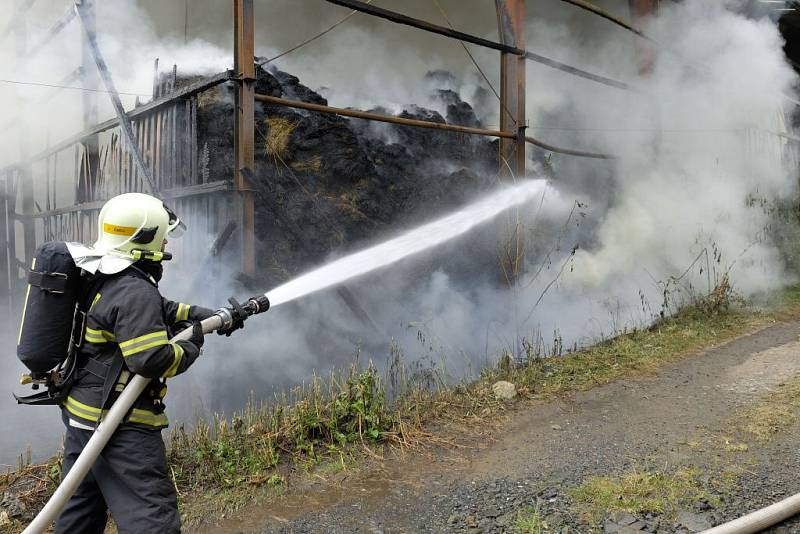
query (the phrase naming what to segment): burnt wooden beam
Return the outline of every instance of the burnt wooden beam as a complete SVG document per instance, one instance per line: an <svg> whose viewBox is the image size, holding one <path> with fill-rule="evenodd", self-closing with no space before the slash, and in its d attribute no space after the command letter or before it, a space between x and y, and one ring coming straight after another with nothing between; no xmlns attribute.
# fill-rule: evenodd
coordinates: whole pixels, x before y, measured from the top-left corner
<svg viewBox="0 0 800 534"><path fill-rule="evenodd" d="M218 257L227 244L234 232L237 226L237 221L230 220L226 225L213 242L209 252L209 257L212 258Z"/></svg>

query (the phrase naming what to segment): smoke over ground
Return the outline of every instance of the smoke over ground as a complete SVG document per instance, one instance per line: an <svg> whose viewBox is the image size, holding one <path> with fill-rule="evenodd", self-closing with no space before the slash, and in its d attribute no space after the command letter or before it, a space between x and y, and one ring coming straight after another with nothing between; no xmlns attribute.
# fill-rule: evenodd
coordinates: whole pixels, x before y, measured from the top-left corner
<svg viewBox="0 0 800 534"><path fill-rule="evenodd" d="M369 327L354 318L332 291L321 292L254 318L234 339L209 338L205 352L190 373L172 382L168 404L173 419L240 407L250 393L262 398L331 367L347 364L357 354L384 363L394 342L408 362L437 367L453 378L469 377L505 349L517 353L529 343L545 352L587 343L602 336L648 323L664 309L665 284L671 277L668 312L691 294L709 290L729 270L734 287L747 296L758 295L790 281L780 254L765 232L771 221L768 206L796 195L796 160L778 131L784 130L783 110L790 109L781 95L792 91L796 76L784 60L777 28L770 21L749 19L739 13L739 3L690 0L675 5L664 3L660 16L645 29L669 49L658 54L651 76L638 77L635 39L622 30L555 0L529 2L528 48L534 52L636 85L642 93L631 95L528 62L528 133L554 144L618 154L612 163L531 152L531 177L548 176L555 191L520 209L526 247L524 276L512 291L500 283L499 271L476 275L463 265L497 263L504 220L446 244L434 253L420 255L346 283L375 323ZM472 104L486 126L497 125L497 105L457 43L358 15L318 42L278 61L277 65L319 91L334 105L368 107L382 105L393 111L410 102L438 109L424 80L426 72L442 68L454 74L449 87ZM216 72L229 66L230 6L223 2L192 2L186 47L180 2L102 2L98 15L99 41L120 91L150 93L154 55L169 63L175 58L183 72ZM320 2L291 2L287 0L257 5L257 54L269 56L328 26L348 12ZM246 296L232 280L233 267L224 265L187 280L187 266L173 265L162 285L165 296L215 307L231 295ZM48 105L29 105L25 128L32 145L60 139L80 128L76 97L65 91ZM65 76L78 57L77 47L62 46L16 69L9 48L0 48L1 78L51 82ZM496 29L492 3L441 1L456 28L495 39ZM426 2L384 2L380 5L442 24L441 14ZM0 133L0 160L17 160L19 132L7 129ZM497 53L472 51L498 88ZM2 420L25 418L28 413L2 400ZM0 84L2 102L18 102L23 90ZM1 461L8 461L28 440L3 444ZM16 375L19 366L9 356L0 368L7 377ZM627 1L601 3L627 19ZM0 110L0 120L10 119L18 105ZM66 34L66 43L77 43L77 35Z"/></svg>

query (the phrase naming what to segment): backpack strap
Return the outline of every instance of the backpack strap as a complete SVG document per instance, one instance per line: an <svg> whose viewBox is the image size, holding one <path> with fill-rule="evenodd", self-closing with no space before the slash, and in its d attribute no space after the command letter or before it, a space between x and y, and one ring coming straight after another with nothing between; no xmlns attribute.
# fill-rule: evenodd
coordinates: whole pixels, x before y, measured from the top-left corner
<svg viewBox="0 0 800 534"><path fill-rule="evenodd" d="M79 349L82 346L84 338L88 313L92 305L93 300L109 277L105 275L92 275L87 279L82 281L78 294L73 320L72 339L72 345L71 350Z"/></svg>
<svg viewBox="0 0 800 534"><path fill-rule="evenodd" d="M68 275L64 273L52 272L42 272L29 269L27 277L30 285L52 293L65 293L68 287L69 281Z"/></svg>

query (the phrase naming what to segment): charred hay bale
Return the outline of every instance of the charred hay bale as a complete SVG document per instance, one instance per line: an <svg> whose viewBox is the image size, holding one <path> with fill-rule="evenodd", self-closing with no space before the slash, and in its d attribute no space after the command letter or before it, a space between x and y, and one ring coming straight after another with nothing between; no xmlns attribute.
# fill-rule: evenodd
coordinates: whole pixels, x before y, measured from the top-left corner
<svg viewBox="0 0 800 534"><path fill-rule="evenodd" d="M255 168L257 253L261 267L258 274L269 285L324 260L333 250L352 249L400 226L419 223L471 199L477 191L491 187L496 173L497 142L481 137L345 118L336 115L304 111L258 102L255 109L256 141ZM221 176L233 175L233 84L228 84L207 92L198 110L198 147L207 152L209 173ZM256 92L326 105L326 98L301 83L298 78L273 67L256 69ZM473 108L448 86L439 92L449 122L472 126L480 125ZM440 112L410 105L399 116L445 123ZM437 254L425 268L435 269L448 265L457 270L469 267L459 253L452 258ZM392 114L383 108L378 113Z"/></svg>

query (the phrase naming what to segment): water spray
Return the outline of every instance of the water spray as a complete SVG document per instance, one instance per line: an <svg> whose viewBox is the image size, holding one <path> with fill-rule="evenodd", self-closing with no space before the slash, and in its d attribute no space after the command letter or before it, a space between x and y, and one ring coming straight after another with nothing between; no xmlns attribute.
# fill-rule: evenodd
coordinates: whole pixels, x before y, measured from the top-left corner
<svg viewBox="0 0 800 534"><path fill-rule="evenodd" d="M266 295L273 306L285 303L346 281L389 265L449 241L492 219L507 209L523 204L534 197L543 195L548 187L546 180L537 179L522 181L515 185L500 190L448 215L417 227L379 244L341 258L299 276L269 291ZM554 193L549 191L548 198Z"/></svg>
<svg viewBox="0 0 800 534"><path fill-rule="evenodd" d="M464 234L473 228L492 219L507 209L524 203L535 196L545 192L547 185L545 180L527 180L511 187L500 190L449 215L418 227L377 245L349 255L304 274L264 294L253 297L241 304L233 298L229 299L230 307L219 308L215 314L201 322L203 333L207 334L217 330L229 328L273 307L302 297L392 264ZM23 534L42 534L56 518L90 470L94 463L133 404L151 380L136 374L101 421L76 461L45 506L23 532ZM193 329L189 327L172 338L171 342L190 339Z"/></svg>

